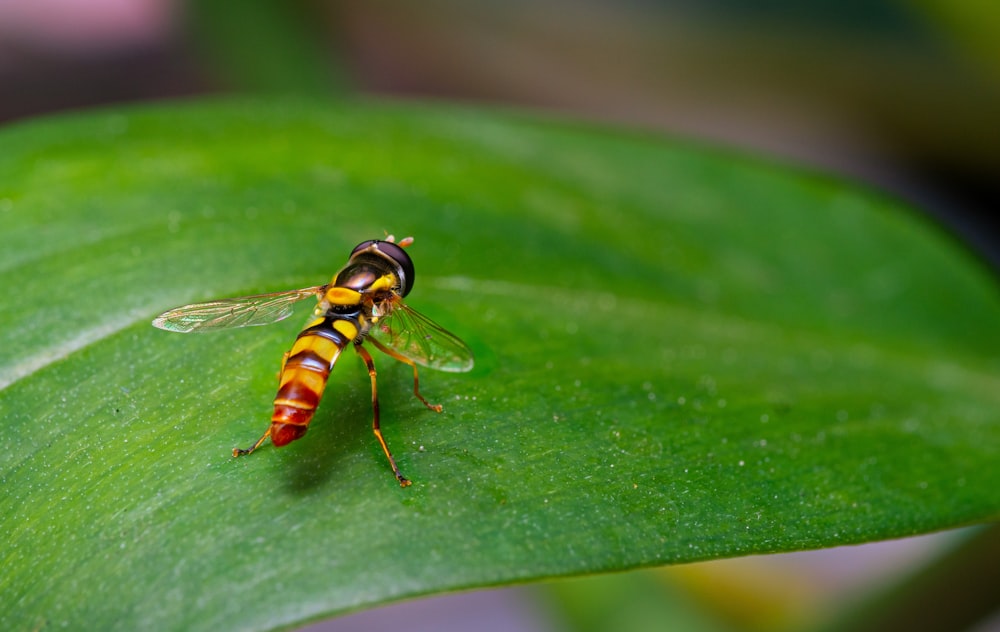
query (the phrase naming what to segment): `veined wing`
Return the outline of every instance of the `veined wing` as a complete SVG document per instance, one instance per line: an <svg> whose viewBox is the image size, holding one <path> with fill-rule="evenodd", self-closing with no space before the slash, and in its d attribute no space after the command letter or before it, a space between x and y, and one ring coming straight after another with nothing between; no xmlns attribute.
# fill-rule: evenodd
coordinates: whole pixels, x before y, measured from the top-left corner
<svg viewBox="0 0 1000 632"><path fill-rule="evenodd" d="M463 372L470 371L474 364L473 354L466 344L457 337L418 312L398 300L393 302L391 309L371 327L368 335L383 345L418 364L446 372Z"/></svg>
<svg viewBox="0 0 1000 632"><path fill-rule="evenodd" d="M209 331L270 324L285 319L293 313L293 304L299 301L317 295L328 287L324 285L283 292L246 296L205 302L183 306L165 312L152 321L153 326L169 331L184 333Z"/></svg>

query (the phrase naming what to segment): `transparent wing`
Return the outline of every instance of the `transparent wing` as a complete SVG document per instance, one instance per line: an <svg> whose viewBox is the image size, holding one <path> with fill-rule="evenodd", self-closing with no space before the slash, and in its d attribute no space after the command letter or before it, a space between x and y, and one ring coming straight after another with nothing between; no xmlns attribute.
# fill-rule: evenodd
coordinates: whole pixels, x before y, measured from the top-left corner
<svg viewBox="0 0 1000 632"><path fill-rule="evenodd" d="M328 287L324 285L290 291L223 299L183 306L165 312L152 321L153 326L164 330L183 333L208 331L270 324L285 319L293 313L293 304L323 291Z"/></svg>
<svg viewBox="0 0 1000 632"><path fill-rule="evenodd" d="M368 335L383 345L418 364L438 370L450 372L465 372L471 370L474 364L473 354L466 344L457 337L418 312L396 299L383 317L371 327Z"/></svg>

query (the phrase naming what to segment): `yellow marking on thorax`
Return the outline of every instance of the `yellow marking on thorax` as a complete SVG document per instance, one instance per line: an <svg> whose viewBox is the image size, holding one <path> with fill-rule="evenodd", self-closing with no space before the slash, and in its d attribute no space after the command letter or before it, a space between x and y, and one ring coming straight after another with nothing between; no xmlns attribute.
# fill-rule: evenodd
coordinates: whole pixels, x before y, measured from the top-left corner
<svg viewBox="0 0 1000 632"><path fill-rule="evenodd" d="M354 340L358 334L358 329L354 324L346 320L337 320L333 322L333 328L350 340Z"/></svg>
<svg viewBox="0 0 1000 632"><path fill-rule="evenodd" d="M353 289L340 287L330 287L326 293L326 300L332 305L340 305L342 306L357 305L361 302L362 295Z"/></svg>
<svg viewBox="0 0 1000 632"><path fill-rule="evenodd" d="M386 291L392 289L395 284L395 280L393 276L389 275L384 275L377 280L367 289L372 292Z"/></svg>

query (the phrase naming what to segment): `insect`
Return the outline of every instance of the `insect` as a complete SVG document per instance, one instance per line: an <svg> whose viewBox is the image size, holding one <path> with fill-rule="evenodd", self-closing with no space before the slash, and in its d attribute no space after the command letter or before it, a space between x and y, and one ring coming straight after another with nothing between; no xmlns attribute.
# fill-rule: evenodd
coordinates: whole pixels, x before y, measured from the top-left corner
<svg viewBox="0 0 1000 632"><path fill-rule="evenodd" d="M405 304L402 299L413 289L414 264L404 249L414 241L410 236L398 242L390 235L384 240L366 240L353 249L346 264L328 284L289 291L217 300L178 307L161 314L151 323L158 328L179 333L202 332L276 323L290 316L295 303L314 296L319 300L312 317L282 361L273 415L267 431L250 448L233 450L233 457L249 455L269 438L275 446L280 447L302 437L306 432L325 389L330 373L344 349L352 345L367 367L371 383L374 433L401 487L410 485L410 481L402 475L381 432L375 364L364 343L413 368L414 395L430 410L441 412L442 406L428 402L420 393L417 365L450 372L464 372L472 369L474 362L472 352L460 339Z"/></svg>

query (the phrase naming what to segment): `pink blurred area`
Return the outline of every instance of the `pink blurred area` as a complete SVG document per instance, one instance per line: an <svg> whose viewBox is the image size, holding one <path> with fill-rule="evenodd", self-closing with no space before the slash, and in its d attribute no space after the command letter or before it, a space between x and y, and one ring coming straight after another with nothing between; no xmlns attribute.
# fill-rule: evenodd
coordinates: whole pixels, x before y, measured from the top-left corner
<svg viewBox="0 0 1000 632"><path fill-rule="evenodd" d="M0 3L0 41L7 47L47 50L66 55L86 55L157 43L167 38L174 27L178 3L174 0L5 0Z"/></svg>
<svg viewBox="0 0 1000 632"><path fill-rule="evenodd" d="M198 93L210 88L185 52L181 39L182 3L175 0L0 0L0 123L55 112L123 102L145 101Z"/></svg>

